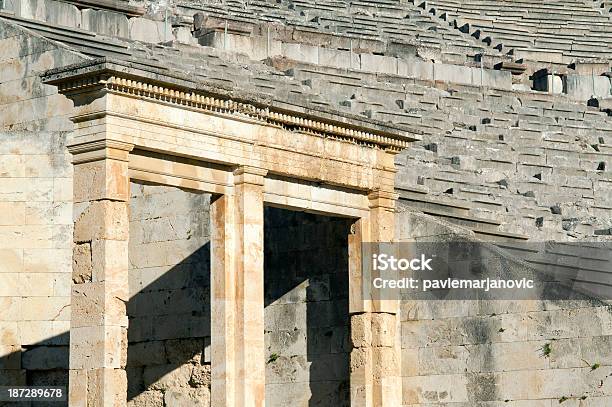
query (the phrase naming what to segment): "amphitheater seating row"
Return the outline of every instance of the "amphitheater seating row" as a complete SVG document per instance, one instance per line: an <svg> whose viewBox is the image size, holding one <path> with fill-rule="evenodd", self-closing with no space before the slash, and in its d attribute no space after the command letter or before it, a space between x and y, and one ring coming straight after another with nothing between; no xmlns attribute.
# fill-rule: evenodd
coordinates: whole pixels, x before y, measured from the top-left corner
<svg viewBox="0 0 612 407"><path fill-rule="evenodd" d="M602 9L578 0L549 0L537 2L523 0L515 1L471 0L467 1L445 0L434 0L428 1L413 0L415 5L419 6L428 12L437 15L461 30L484 42L505 52L511 52L518 57L525 51L546 53L557 52L561 60L556 62L569 62L576 58L609 58L612 53L612 16Z"/></svg>

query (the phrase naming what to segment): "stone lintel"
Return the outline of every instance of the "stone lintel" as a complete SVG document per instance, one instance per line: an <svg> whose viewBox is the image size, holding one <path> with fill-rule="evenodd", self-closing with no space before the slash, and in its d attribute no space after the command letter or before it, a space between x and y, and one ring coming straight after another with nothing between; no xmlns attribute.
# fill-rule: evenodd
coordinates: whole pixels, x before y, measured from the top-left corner
<svg viewBox="0 0 612 407"><path fill-rule="evenodd" d="M177 73L170 75L153 67L144 70L142 66L127 62L103 58L47 71L42 76L44 84L57 86L59 92L69 97L99 90L128 96L160 100L166 103L174 104L181 108L189 108L226 116L252 120L268 125L280 126L290 131L307 132L326 137L350 140L391 152L397 152L407 147L411 142L422 139L420 131L332 109L327 109L313 105L282 102L260 94L247 92L237 89L228 90L206 82L196 82L190 77Z"/></svg>

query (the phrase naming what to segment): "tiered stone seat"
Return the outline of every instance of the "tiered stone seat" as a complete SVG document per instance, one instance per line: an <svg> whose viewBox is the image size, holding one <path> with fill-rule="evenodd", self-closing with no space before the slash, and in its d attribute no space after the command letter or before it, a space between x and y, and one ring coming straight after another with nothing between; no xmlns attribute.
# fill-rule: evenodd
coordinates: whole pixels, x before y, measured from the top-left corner
<svg viewBox="0 0 612 407"><path fill-rule="evenodd" d="M449 55L448 60L456 61L458 54L464 58L483 53L483 47L477 40L449 27L439 20L421 12L413 3L401 3L397 0L389 0L378 2L359 1L355 2L298 0L261 1L254 3L244 0L233 0L223 3L183 1L178 3L186 14L193 14L194 9L201 10L208 15L230 19L247 19L251 22L262 21L278 21L290 27L310 27L322 32L353 36L359 38L367 38L388 42L396 41L441 49L443 61L445 55ZM487 54L495 54L496 50L486 50Z"/></svg>
<svg viewBox="0 0 612 407"><path fill-rule="evenodd" d="M172 75L182 75L221 88L267 95L271 99L318 107L346 110L356 114L417 129L423 133L423 141L398 157L398 187L426 192L426 199L412 200L422 207L424 202L435 200L453 206L469 207L470 226L484 233L515 233L545 238L564 238L568 236L593 236L596 232L610 230L609 215L602 216L612 207L612 176L608 175L612 164L612 119L596 108L575 103L563 96L461 85L407 78L402 76L307 64L295 62L278 72L275 59L269 60L267 65L249 60L246 56L207 47L178 44L156 45L116 40L78 30L53 28L43 23L13 18L18 24L70 46L91 57L111 56ZM436 204L430 210L442 217L443 206ZM447 218L464 225L467 220L453 215Z"/></svg>
<svg viewBox="0 0 612 407"><path fill-rule="evenodd" d="M577 58L609 58L612 53L612 44L609 40L612 35L612 18L609 13L578 0L548 0L541 2L533 2L525 0L516 1L472 0L465 2L450 0L440 0L424 1L413 1L429 12L439 16L463 31L472 35L488 44L506 52L512 52L515 57L525 56L529 59L536 59L535 53L541 54L542 61L553 58L553 62L568 63Z"/></svg>
<svg viewBox="0 0 612 407"><path fill-rule="evenodd" d="M290 75L304 83L309 83L313 91L327 91L340 106L373 118L416 127L425 132L424 141L399 157L398 187L410 193L404 199L418 209L460 225L472 227L481 237L493 240L514 239L526 233L537 239L564 239L568 236L593 236L596 231L610 228L605 219L593 220L612 205L612 178L605 170L612 162L610 151L612 120L604 113L583 104L575 104L563 97L526 92L514 92L497 89L484 91L475 87L437 84L438 90L430 84L388 76L362 75L348 70L339 75L330 68L310 67L291 70ZM471 220L456 216L455 209L444 215L444 205L471 209L461 212ZM494 235L492 231L504 232L508 235Z"/></svg>

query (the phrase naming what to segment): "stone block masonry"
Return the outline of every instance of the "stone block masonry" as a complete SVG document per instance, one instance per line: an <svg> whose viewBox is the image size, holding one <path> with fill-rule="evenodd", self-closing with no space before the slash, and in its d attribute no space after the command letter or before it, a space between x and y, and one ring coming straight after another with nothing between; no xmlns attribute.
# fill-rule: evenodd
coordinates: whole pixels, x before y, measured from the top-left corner
<svg viewBox="0 0 612 407"><path fill-rule="evenodd" d="M349 406L349 383L350 337L348 306L348 282L345 275L348 265L348 249L347 238L351 223L346 220L266 207L265 215L264 262L266 307L265 312L266 364L266 406L285 406L289 399L294 406L322 405Z"/></svg>
<svg viewBox="0 0 612 407"><path fill-rule="evenodd" d="M70 302L72 266L72 167L66 145L70 140L73 125L66 116L72 104L58 94L54 87L42 84L39 75L42 71L62 64L78 62L81 57L49 41L27 34L0 21L0 143L0 310L0 385L68 385L68 352L71 309Z"/></svg>
<svg viewBox="0 0 612 407"><path fill-rule="evenodd" d="M128 395L128 406L210 406L210 220L209 213L210 195L170 187L131 183L130 195L130 212L129 227L130 235L129 254L130 266L128 274L130 290L130 299L127 305L127 313L129 320L127 361Z"/></svg>
<svg viewBox="0 0 612 407"><path fill-rule="evenodd" d="M594 300L556 301L533 300L525 301L477 301L439 300L419 301L405 297L401 303L401 332L403 395L402 406L425 406L441 404L464 406L475 404L541 406L558 405L566 402L589 406L607 405L612 398L610 383L612 368L610 353L612 310L606 302ZM435 241L455 236L455 239L472 239L466 232L428 216L400 209L396 219L400 228L400 238ZM507 258L499 257L496 261L505 262Z"/></svg>

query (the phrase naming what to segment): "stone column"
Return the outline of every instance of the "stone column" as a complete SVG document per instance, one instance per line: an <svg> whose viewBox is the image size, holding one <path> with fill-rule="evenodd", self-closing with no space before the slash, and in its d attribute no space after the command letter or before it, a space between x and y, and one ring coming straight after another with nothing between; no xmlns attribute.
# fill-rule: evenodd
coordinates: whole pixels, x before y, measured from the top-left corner
<svg viewBox="0 0 612 407"><path fill-rule="evenodd" d="M234 184L233 193L219 197L211 204L212 230L212 276L211 280L212 338L212 406L264 407L265 403L265 379L263 237L263 181L267 171L251 167L240 167L234 173Z"/></svg>
<svg viewBox="0 0 612 407"><path fill-rule="evenodd" d="M384 191L374 191L369 195L370 205L370 213L368 218L360 218L354 225L349 241L351 336L352 347L350 368L351 392L351 406L392 407L401 405L402 397L400 365L401 350L399 334L399 298L386 298L380 299L368 297L368 291L363 291L363 284L371 284L372 276L364 276L362 272L362 256L369 255L362 252L361 242L374 244L379 243L392 242L394 237L394 213L396 194Z"/></svg>
<svg viewBox="0 0 612 407"><path fill-rule="evenodd" d="M129 190L128 155L133 146L129 144L107 140L70 145L69 150L73 154L74 174L74 209L75 213L71 304L69 402L70 406L126 406L127 380L125 368L127 355L127 325L126 304L129 298L128 275L128 244L129 230L128 207Z"/></svg>

